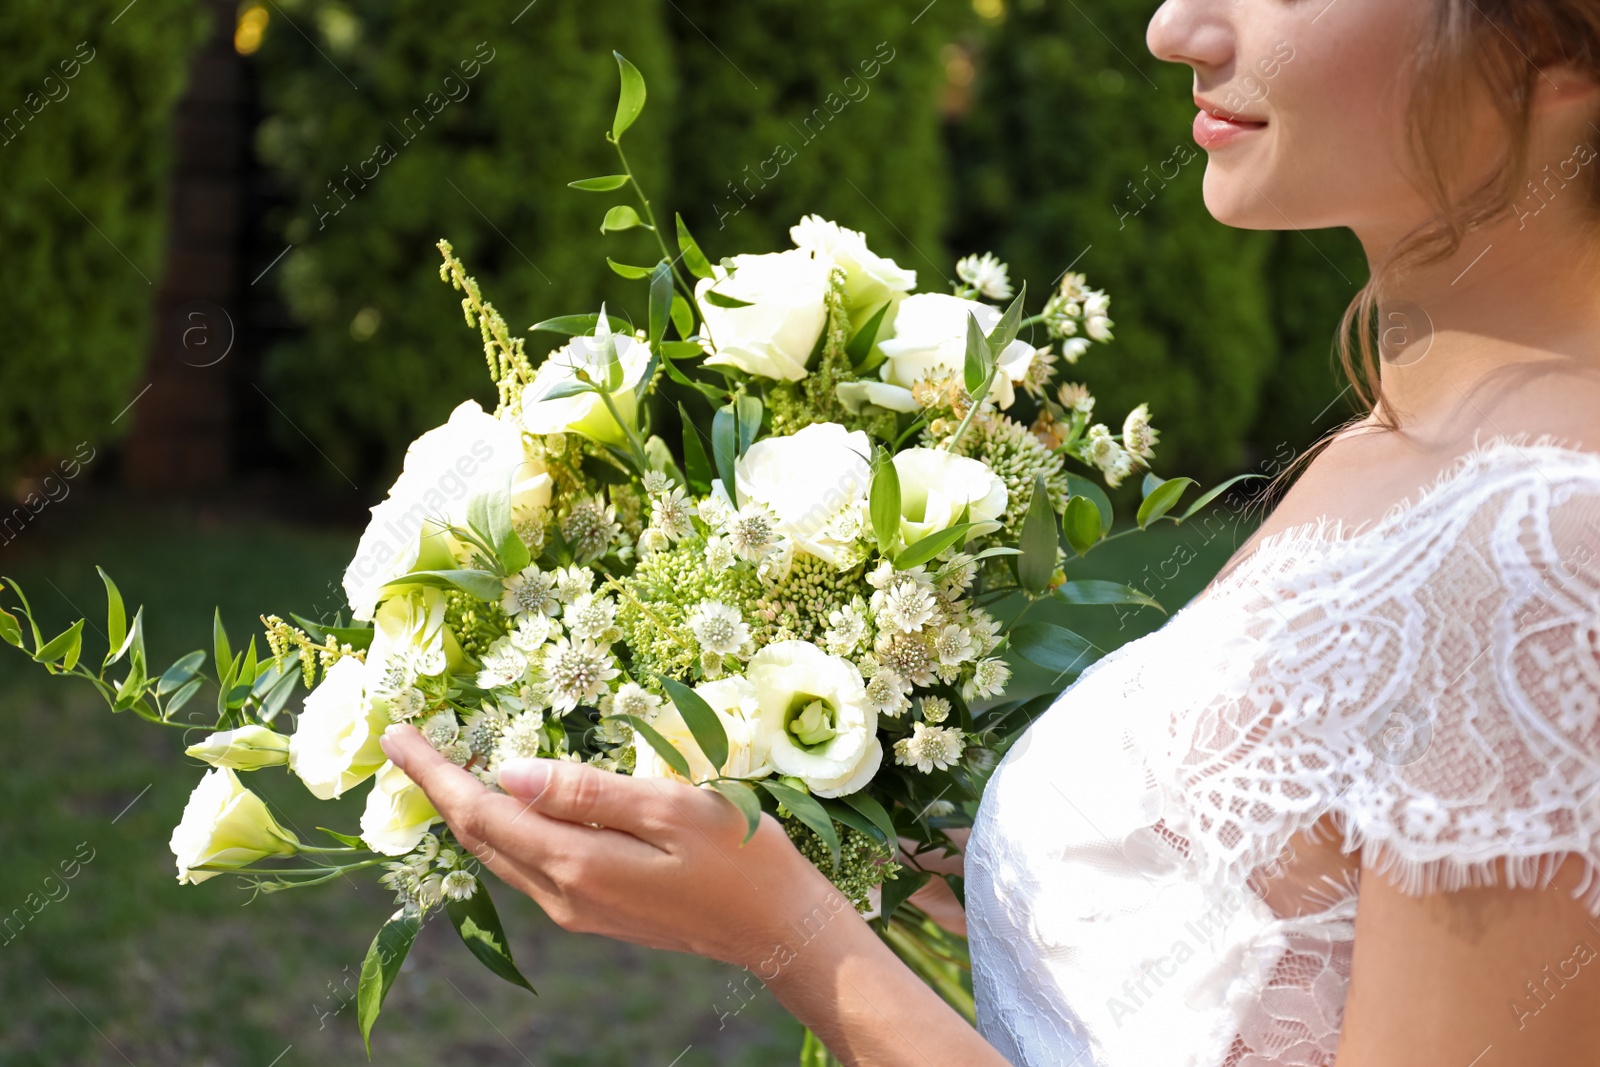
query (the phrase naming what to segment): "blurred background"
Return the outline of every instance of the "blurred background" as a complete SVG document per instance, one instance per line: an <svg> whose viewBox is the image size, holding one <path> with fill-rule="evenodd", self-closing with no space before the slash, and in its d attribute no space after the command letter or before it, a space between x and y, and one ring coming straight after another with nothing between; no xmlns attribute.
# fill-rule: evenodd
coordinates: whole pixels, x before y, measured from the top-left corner
<svg viewBox="0 0 1600 1067"><path fill-rule="evenodd" d="M493 405L477 339L439 275L434 241L446 236L514 327L607 304L641 317L643 287L612 275L604 260L651 261L640 232L599 237L600 200L565 183L615 169L607 143L619 50L644 72L650 103L629 137L630 158L661 216L680 211L711 257L786 247L788 226L813 211L858 230L937 290L959 255L994 250L1040 298L1069 265L1110 293L1117 338L1078 367L1110 417L1148 400L1162 435L1157 473L1215 480L1247 470L1272 475L1351 409L1329 355L1335 323L1367 272L1349 234L1232 232L1204 213L1188 71L1163 67L1142 46L1156 0L472 0L446 6L412 0L116 0L75 4L8 0L0 27L0 565L53 621L100 616L99 563L146 609L154 660L207 645L213 604L239 635L263 612L329 615L343 607L338 581L368 508L385 494L408 441L469 395ZM0 816L0 1064L247 1064L268 1067L365 1062L351 1004L361 957L389 906L377 886L341 886L251 901L233 887L178 888L165 841L199 772L164 733L109 714L93 693L47 684L5 648ZM734 991L744 976L716 965L565 934L502 889L500 908L538 999L497 982L443 928L424 931L382 1014L372 1061L393 1064L788 1063L800 1034L768 994ZM1134 574L1171 611L1204 585L1260 514L1229 504L1208 521L1114 543L1081 573ZM1071 625L1109 647L1158 626L1162 613L1103 608ZM268 798L305 827L329 814L286 783Z"/></svg>

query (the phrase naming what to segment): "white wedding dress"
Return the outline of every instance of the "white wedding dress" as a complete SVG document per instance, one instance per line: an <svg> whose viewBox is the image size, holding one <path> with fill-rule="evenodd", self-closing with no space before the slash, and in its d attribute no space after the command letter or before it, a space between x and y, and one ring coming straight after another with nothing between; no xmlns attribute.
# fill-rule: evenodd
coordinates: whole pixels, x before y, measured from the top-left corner
<svg viewBox="0 0 1600 1067"><path fill-rule="evenodd" d="M979 1030L1016 1065L1102 1067L1250 1067L1333 1064L1349 976L1359 877L1326 880L1325 893L1297 916L1278 917L1248 880L1270 880L1292 837L1328 816L1345 852L1359 851L1369 877L1386 877L1410 894L1498 882L1533 885L1569 855L1587 861L1577 897L1600 915L1600 455L1552 442L1495 438L1464 456L1428 490L1362 529L1316 522L1271 536L1154 634L1120 648L1088 669L1011 749L985 793L968 849L965 884Z"/></svg>

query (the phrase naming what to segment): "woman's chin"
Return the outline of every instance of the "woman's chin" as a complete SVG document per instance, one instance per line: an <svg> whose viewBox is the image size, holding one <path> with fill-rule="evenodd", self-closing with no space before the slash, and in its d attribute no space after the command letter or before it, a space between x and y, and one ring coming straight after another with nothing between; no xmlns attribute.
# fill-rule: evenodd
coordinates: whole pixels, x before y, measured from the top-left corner
<svg viewBox="0 0 1600 1067"><path fill-rule="evenodd" d="M1249 173L1248 169L1235 164L1223 163L1214 158L1207 165L1203 188L1204 202L1208 211L1216 221L1232 228L1251 230L1281 230L1299 228L1302 224L1280 210L1277 201L1268 190L1269 181Z"/></svg>

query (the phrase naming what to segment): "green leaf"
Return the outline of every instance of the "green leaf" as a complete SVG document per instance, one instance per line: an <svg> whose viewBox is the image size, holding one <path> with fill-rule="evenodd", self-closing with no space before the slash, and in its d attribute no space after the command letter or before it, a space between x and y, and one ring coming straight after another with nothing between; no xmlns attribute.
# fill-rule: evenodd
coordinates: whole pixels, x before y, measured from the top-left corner
<svg viewBox="0 0 1600 1067"><path fill-rule="evenodd" d="M994 363L976 316L970 313L967 317L964 369L964 385L969 396L976 402L986 395L986 388Z"/></svg>
<svg viewBox="0 0 1600 1067"><path fill-rule="evenodd" d="M107 624L108 654L121 645L126 635L126 616L124 602L119 589L104 569L97 566L96 570L101 578L106 589L107 601Z"/></svg>
<svg viewBox="0 0 1600 1067"><path fill-rule="evenodd" d="M135 657L142 660L144 651L142 617L142 607L137 609L134 618L126 636L114 655L109 655L105 665L108 667L120 660L123 656L131 654ZM37 631L34 638L38 641Z"/></svg>
<svg viewBox="0 0 1600 1067"><path fill-rule="evenodd" d="M497 602L501 597L503 590L500 577L488 571L472 570L421 571L413 572L386 583L385 590L410 585L449 589L457 589L485 602Z"/></svg>
<svg viewBox="0 0 1600 1067"><path fill-rule="evenodd" d="M184 656L175 662L162 674L157 683L156 692L157 696L163 697L187 684L198 672L206 659L203 651L194 651Z"/></svg>
<svg viewBox="0 0 1600 1067"><path fill-rule="evenodd" d="M600 229L602 233L625 231L640 226L642 221L634 208L628 205L616 205L607 210Z"/></svg>
<svg viewBox="0 0 1600 1067"><path fill-rule="evenodd" d="M890 879L882 883L880 916L887 921L913 895L931 880L931 874L925 871L920 871L904 866Z"/></svg>
<svg viewBox="0 0 1600 1067"><path fill-rule="evenodd" d="M620 91L611 132L611 140L617 141L637 118L643 109L647 96L645 82L638 69L619 52L613 51L618 64L620 79Z"/></svg>
<svg viewBox="0 0 1600 1067"><path fill-rule="evenodd" d="M1097 483L1080 475L1069 473L1066 476L1068 490L1071 495L1085 497L1095 506L1099 514L1102 537L1110 532L1114 523L1114 507L1105 490Z"/></svg>
<svg viewBox="0 0 1600 1067"><path fill-rule="evenodd" d="M702 752L719 775L728 758L728 741L725 729L718 715L700 695L684 683L661 675L659 679L666 694L675 706Z"/></svg>
<svg viewBox="0 0 1600 1067"><path fill-rule="evenodd" d="M1082 557L1099 541L1102 531L1099 511L1087 497L1073 496L1069 500L1063 515L1063 531L1069 544L1077 555Z"/></svg>
<svg viewBox="0 0 1600 1067"><path fill-rule="evenodd" d="M528 332L550 332L570 336L585 336L593 333L601 317L596 313L560 316L540 321L529 327ZM631 335L633 328L628 320L612 315L606 315L610 330Z"/></svg>
<svg viewBox="0 0 1600 1067"><path fill-rule="evenodd" d="M204 680L196 676L181 687L166 701L164 710L165 716L169 719L185 706L201 688Z"/></svg>
<svg viewBox="0 0 1600 1067"><path fill-rule="evenodd" d="M3 609L0 609L0 639L19 648L23 647L22 636L20 625L16 617Z"/></svg>
<svg viewBox="0 0 1600 1067"><path fill-rule="evenodd" d="M656 753L677 773L686 780L693 781L693 774L684 755L647 722L638 716L622 715L614 717L628 722L639 736L643 737Z"/></svg>
<svg viewBox="0 0 1600 1067"><path fill-rule="evenodd" d="M673 324L680 338L684 339L684 343L691 343L686 340L693 335L695 323L694 313L690 304L681 294L673 292L670 313ZM700 345L694 344L695 349L700 349Z"/></svg>
<svg viewBox="0 0 1600 1067"><path fill-rule="evenodd" d="M950 547L964 542L970 530L979 524L966 522L927 535L905 548L894 560L896 570L908 570L930 561Z"/></svg>
<svg viewBox="0 0 1600 1067"><path fill-rule="evenodd" d="M870 511L874 532L880 553L887 556L899 541L901 514L901 491L897 471L888 452L884 450L878 455L870 491Z"/></svg>
<svg viewBox="0 0 1600 1067"><path fill-rule="evenodd" d="M316 829L328 835L336 841L346 846L366 850L370 850L365 842L358 836L341 833L325 827L318 826Z"/></svg>
<svg viewBox="0 0 1600 1067"><path fill-rule="evenodd" d="M625 185L629 180L627 174L615 174L578 180L568 183L568 187L582 191L599 192L606 192L613 191Z"/></svg>
<svg viewBox="0 0 1600 1067"><path fill-rule="evenodd" d="M238 678L248 683L252 683L257 676L258 662L255 636L252 634L245 656L244 663Z"/></svg>
<svg viewBox="0 0 1600 1067"><path fill-rule="evenodd" d="M698 342L690 341L663 341L660 346L661 354L669 360L679 361L697 358L705 354L705 349ZM683 298L675 296L674 315Z"/></svg>
<svg viewBox="0 0 1600 1067"><path fill-rule="evenodd" d="M997 362L1001 354L1017 337L1022 319L1027 290L1025 280L1018 293L987 338L987 342L991 360Z"/></svg>
<svg viewBox="0 0 1600 1067"><path fill-rule="evenodd" d="M714 273L708 260L689 231L681 215L675 215L678 243L684 263L691 273L699 278L713 278Z"/></svg>
<svg viewBox="0 0 1600 1067"><path fill-rule="evenodd" d="M129 674L118 687L114 695L112 709L114 713L129 710L142 695L147 678L141 658L130 659Z"/></svg>
<svg viewBox="0 0 1600 1067"><path fill-rule="evenodd" d="M664 338L669 321L674 294L673 281L670 264L664 260L654 268L651 279L649 299L649 325L648 334L652 347L659 345Z"/></svg>
<svg viewBox="0 0 1600 1067"><path fill-rule="evenodd" d="M629 472L621 469L597 455L585 455L580 464L581 470L596 481L606 485L617 485L630 484L634 479Z"/></svg>
<svg viewBox="0 0 1600 1067"><path fill-rule="evenodd" d="M835 799L823 799L818 802L834 821L859 832L883 845L881 829L859 812Z"/></svg>
<svg viewBox="0 0 1600 1067"><path fill-rule="evenodd" d="M716 472L729 496L737 507L738 502L735 476L735 463L738 453L738 423L735 406L731 403L718 409L714 415L712 425L712 454Z"/></svg>
<svg viewBox="0 0 1600 1067"><path fill-rule="evenodd" d="M734 404L738 422L738 454L741 456L749 450L759 432L764 413L764 405L757 396L742 394L735 398Z"/></svg>
<svg viewBox="0 0 1600 1067"><path fill-rule="evenodd" d="M80 655L84 620L80 618L66 630L48 642L34 653L33 658L37 663L52 664L61 661L62 670L70 670L76 663Z"/></svg>
<svg viewBox="0 0 1600 1067"><path fill-rule="evenodd" d="M465 900L446 899L445 910L452 924L469 950L490 971L510 983L537 993L515 966L503 928L492 900L483 881L475 879L475 892Z"/></svg>
<svg viewBox="0 0 1600 1067"><path fill-rule="evenodd" d="M746 301L711 290L707 290L701 298L713 306L730 309L753 306L752 302Z"/></svg>
<svg viewBox="0 0 1600 1067"><path fill-rule="evenodd" d="M386 996L421 926L420 916L409 916L402 910L395 913L380 929L363 961L358 988L358 1020L366 1050L370 1060L370 1035Z"/></svg>
<svg viewBox="0 0 1600 1067"><path fill-rule="evenodd" d="M1265 475L1252 472L1236 476L1209 490L1189 506L1178 521L1182 522L1191 518L1234 485L1244 480L1265 477Z"/></svg>
<svg viewBox="0 0 1600 1067"><path fill-rule="evenodd" d="M1019 538L1021 553L1016 562L1018 582L1024 591L1039 596L1047 590L1055 570L1059 543L1056 528L1055 517L1049 502L1044 477L1036 476L1028 510L1024 518Z"/></svg>
<svg viewBox="0 0 1600 1067"><path fill-rule="evenodd" d="M866 362L876 341L883 319L892 305L891 302L885 302L863 325L852 337L845 347L846 354L855 370L861 370Z"/></svg>
<svg viewBox="0 0 1600 1067"><path fill-rule="evenodd" d="M1070 581L1055 590L1053 595L1068 604L1089 606L1100 605L1135 604L1165 611L1160 603L1145 593L1135 588L1115 582L1091 579Z"/></svg>
<svg viewBox="0 0 1600 1067"><path fill-rule="evenodd" d="M841 857L840 841L831 818L823 807L809 794L772 779L763 779L758 784L785 807L797 818L821 837L829 849L834 871L838 870Z"/></svg>
<svg viewBox="0 0 1600 1067"><path fill-rule="evenodd" d="M864 790L838 798L844 803L866 817L883 836L885 843L893 846L897 840L897 833L887 809L874 797Z"/></svg>
<svg viewBox="0 0 1600 1067"><path fill-rule="evenodd" d="M217 675L220 679L233 661L233 655L227 635L220 614L220 607L214 610L213 638L214 644L214 661Z"/></svg>
<svg viewBox="0 0 1600 1067"><path fill-rule="evenodd" d="M621 263L606 257L606 262L613 272L626 279L635 280L646 278L650 276L653 268L640 267Z"/></svg>
<svg viewBox="0 0 1600 1067"><path fill-rule="evenodd" d="M1175 506L1179 499L1189 486L1197 484L1193 479L1184 477L1165 481L1154 487L1144 499L1137 513L1137 524L1142 529L1163 516Z"/></svg>
<svg viewBox="0 0 1600 1067"><path fill-rule="evenodd" d="M356 626L348 627L323 625L291 613L291 620L315 640L320 642L325 640L327 636L333 636L340 645L349 644L353 649L362 650L369 648L376 630L371 626Z"/></svg>
<svg viewBox="0 0 1600 1067"><path fill-rule="evenodd" d="M747 823L747 832L741 843L747 842L754 834L760 826L761 809L760 802L753 788L744 782L732 780L718 780L712 782L712 787L729 800L745 816Z"/></svg>
<svg viewBox="0 0 1600 1067"><path fill-rule="evenodd" d="M297 668L299 653L295 651L285 658L283 671L266 694L258 716L263 722L270 723L275 719L287 702L300 679L300 672Z"/></svg>
<svg viewBox="0 0 1600 1067"><path fill-rule="evenodd" d="M678 406L683 428L683 450L686 476L691 490L697 494L708 492L712 475L710 464L700 438L700 434L681 402Z"/></svg>
<svg viewBox="0 0 1600 1067"><path fill-rule="evenodd" d="M1081 636L1062 627L1044 623L1026 623L1009 632L1008 638L1013 649L1023 658L1036 665L1059 674L1084 670L1096 657L1097 647Z"/></svg>

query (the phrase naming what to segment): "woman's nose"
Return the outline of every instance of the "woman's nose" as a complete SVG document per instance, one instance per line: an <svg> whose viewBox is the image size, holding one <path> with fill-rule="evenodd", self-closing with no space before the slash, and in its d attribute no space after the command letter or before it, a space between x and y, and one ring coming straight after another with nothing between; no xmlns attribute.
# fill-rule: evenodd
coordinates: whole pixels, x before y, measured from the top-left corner
<svg viewBox="0 0 1600 1067"><path fill-rule="evenodd" d="M1235 48L1233 28L1227 12L1230 5L1222 0L1166 0L1152 18L1147 30L1146 42L1150 53L1163 61L1186 64L1194 68L1215 70L1225 67L1232 60Z"/></svg>

